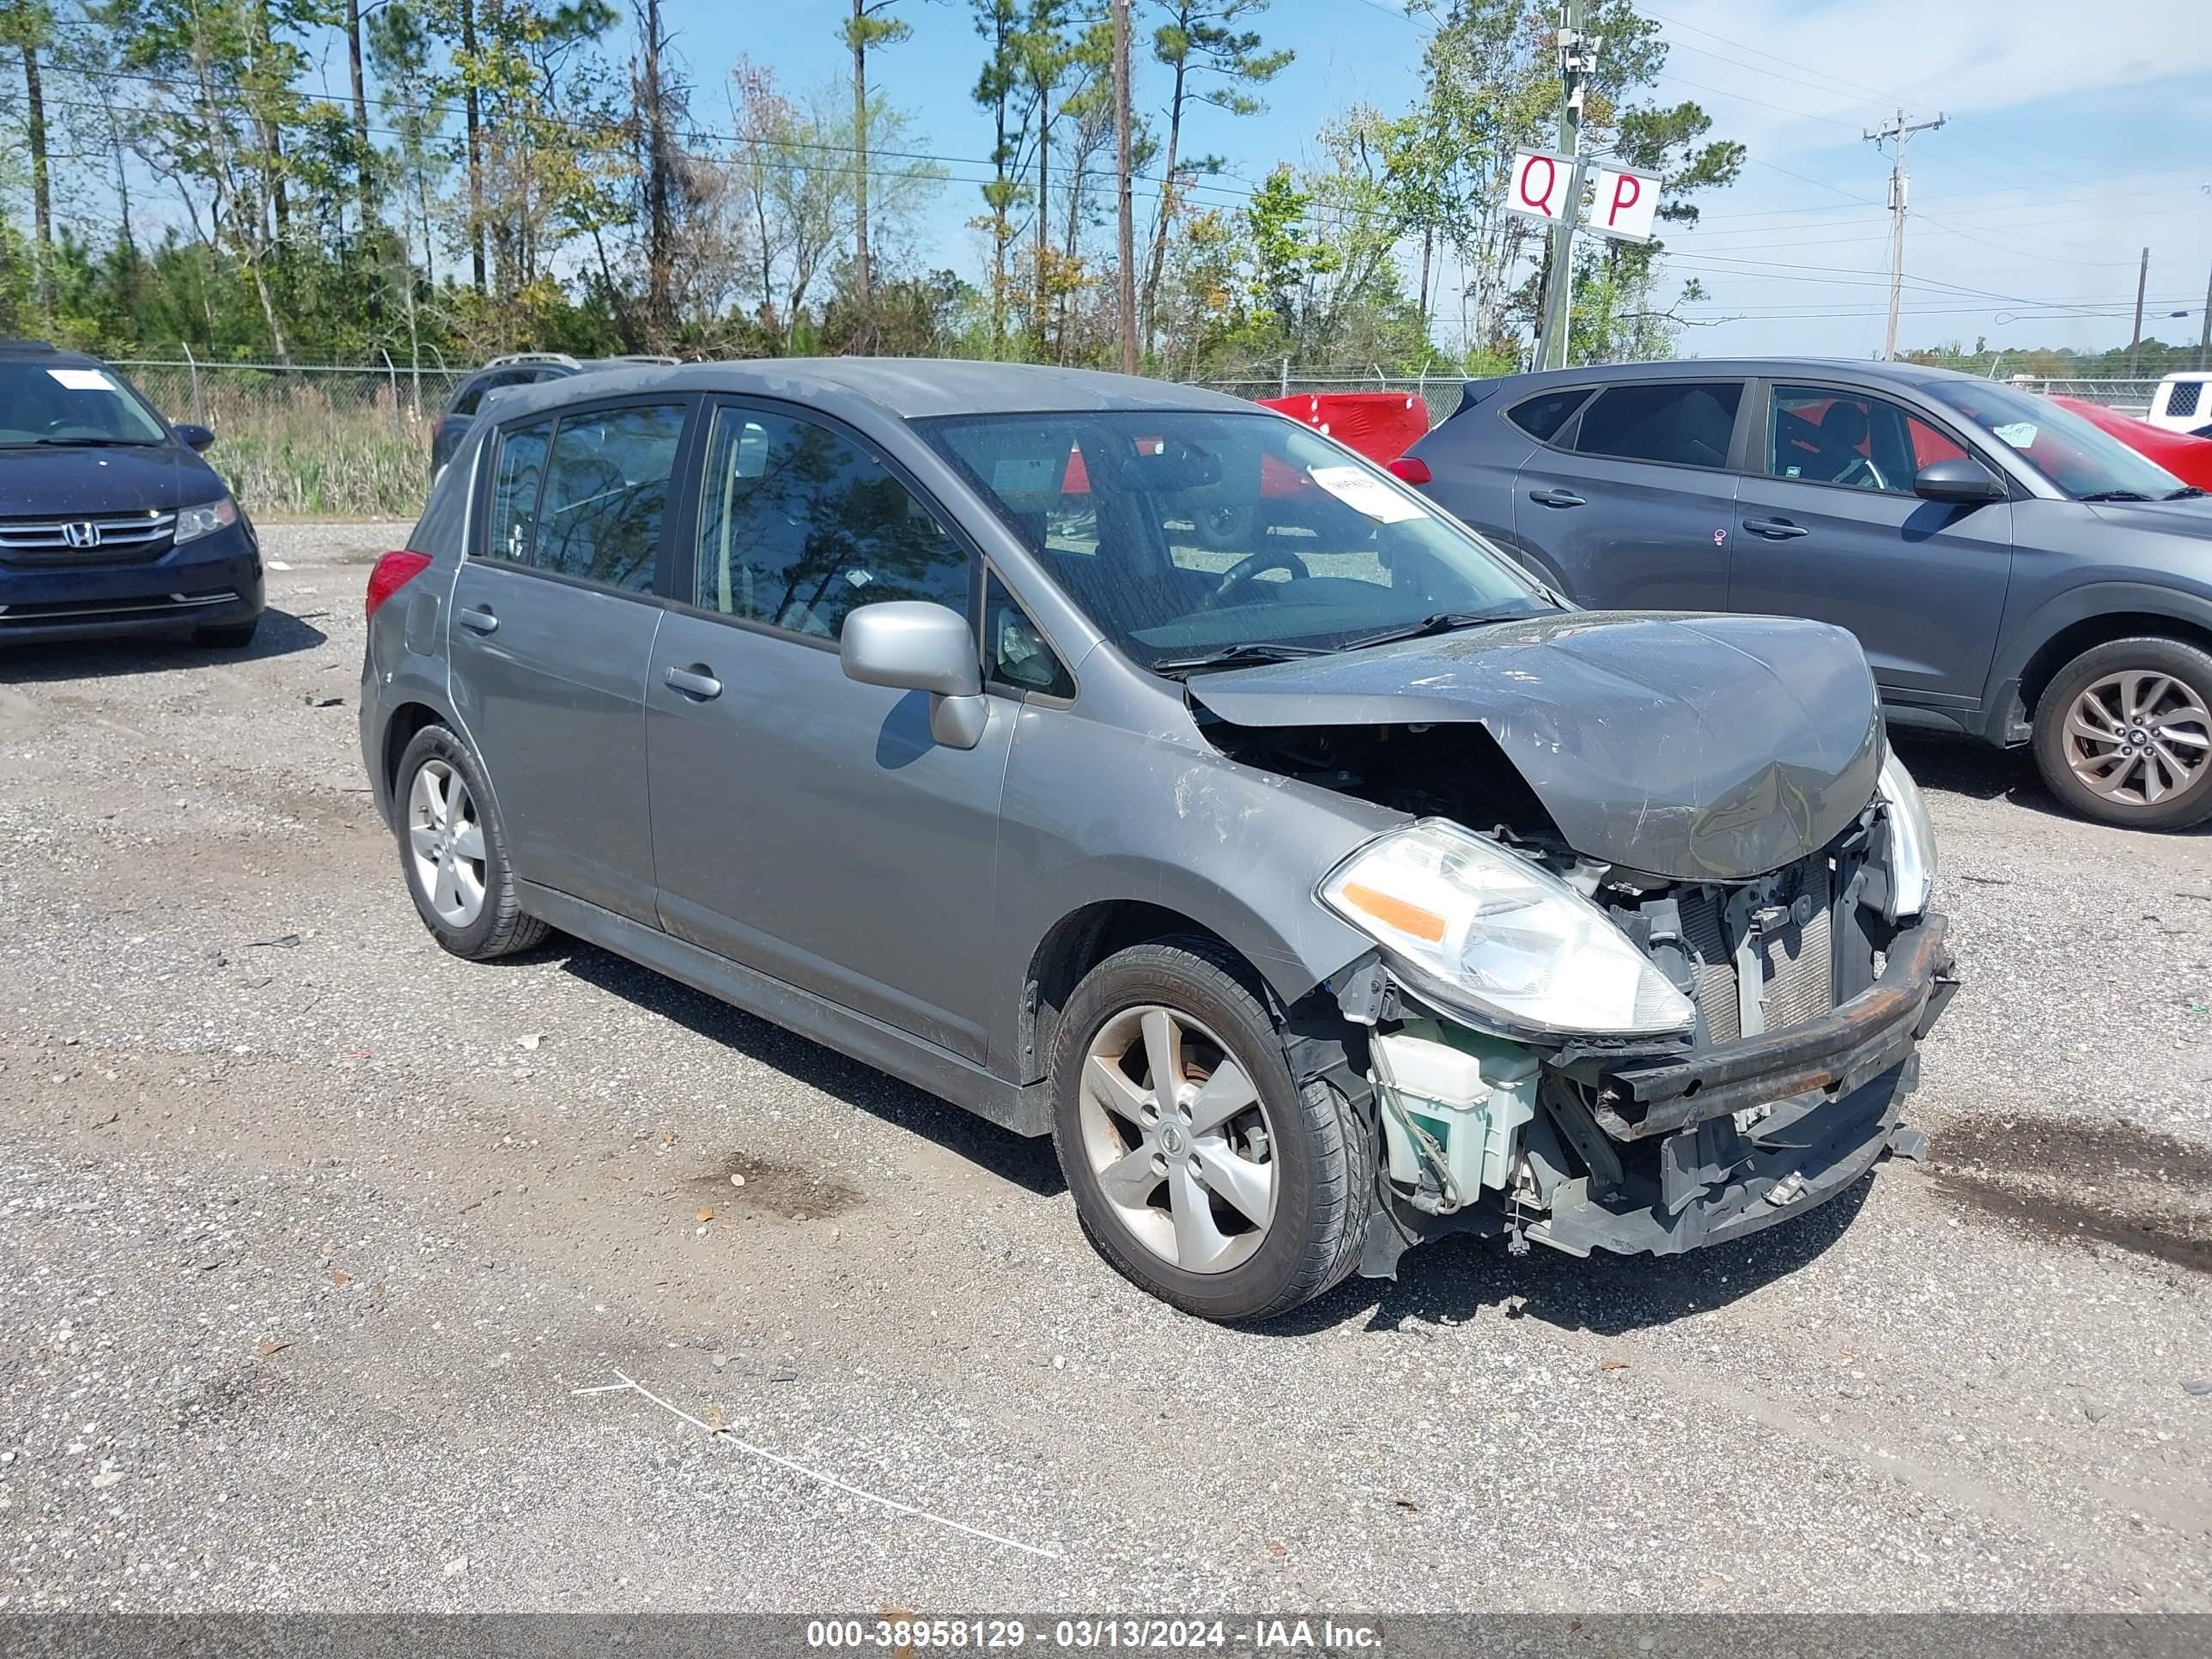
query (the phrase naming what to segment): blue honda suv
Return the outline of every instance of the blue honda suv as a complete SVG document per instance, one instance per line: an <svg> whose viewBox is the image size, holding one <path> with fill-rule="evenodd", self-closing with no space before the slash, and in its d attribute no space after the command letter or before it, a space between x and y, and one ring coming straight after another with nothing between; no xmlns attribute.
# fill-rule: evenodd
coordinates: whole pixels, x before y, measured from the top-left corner
<svg viewBox="0 0 2212 1659"><path fill-rule="evenodd" d="M119 635L187 632L204 643L238 648L253 639L264 607L263 563L252 526L222 479L198 453L214 441L206 427L167 423L133 386L97 359L33 342L0 342L0 647L16 641L90 638Z"/></svg>

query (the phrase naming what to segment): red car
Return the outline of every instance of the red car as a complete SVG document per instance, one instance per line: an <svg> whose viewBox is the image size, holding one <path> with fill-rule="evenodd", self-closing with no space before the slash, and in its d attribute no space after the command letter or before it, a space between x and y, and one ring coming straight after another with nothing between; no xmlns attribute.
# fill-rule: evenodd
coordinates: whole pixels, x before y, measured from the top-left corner
<svg viewBox="0 0 2212 1659"><path fill-rule="evenodd" d="M2168 431L2087 400L2066 396L2052 396L2051 400L2083 418L2156 463L2185 483L2212 490L2212 440Z"/></svg>

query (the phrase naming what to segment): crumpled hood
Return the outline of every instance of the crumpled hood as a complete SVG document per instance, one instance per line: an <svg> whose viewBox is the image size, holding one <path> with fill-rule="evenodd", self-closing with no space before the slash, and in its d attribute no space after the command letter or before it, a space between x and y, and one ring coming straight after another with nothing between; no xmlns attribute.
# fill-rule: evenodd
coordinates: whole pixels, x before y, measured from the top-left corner
<svg viewBox="0 0 2212 1659"><path fill-rule="evenodd" d="M1577 611L1310 659L1191 676L1189 696L1220 718L1249 727L1478 721L1525 778L1570 844L1583 854L1679 880L1741 878L1767 872L1824 847L1863 810L1875 790L1883 751L1874 681L1855 638L1830 625L1773 617Z"/></svg>

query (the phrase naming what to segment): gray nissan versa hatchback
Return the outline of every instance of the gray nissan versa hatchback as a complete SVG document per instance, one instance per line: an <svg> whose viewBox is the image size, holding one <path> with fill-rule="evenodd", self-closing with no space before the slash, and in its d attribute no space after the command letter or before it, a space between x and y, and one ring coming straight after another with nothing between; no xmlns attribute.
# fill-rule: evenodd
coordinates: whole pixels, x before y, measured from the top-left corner
<svg viewBox="0 0 2212 1659"><path fill-rule="evenodd" d="M1275 1316L1440 1232L1467 1231L1571 1252L1675 1253L1788 1220L1847 1188L1887 1150L1919 1150L1900 1117L1923 1036L1953 989L1925 807L1885 742L1866 660L1844 631L1812 621L1573 610L1401 483L1310 428L1226 397L1132 378L989 363L838 360L616 370L508 393L467 436L412 536L372 572L361 727L368 769L422 919L449 951L488 958L563 929L876 1065L1024 1134L1051 1134L1085 1230L1116 1269L1179 1308L1222 1321ZM1284 469L1347 511L1285 519L1243 553L1206 550L1193 526L1228 508L1269 514Z"/></svg>

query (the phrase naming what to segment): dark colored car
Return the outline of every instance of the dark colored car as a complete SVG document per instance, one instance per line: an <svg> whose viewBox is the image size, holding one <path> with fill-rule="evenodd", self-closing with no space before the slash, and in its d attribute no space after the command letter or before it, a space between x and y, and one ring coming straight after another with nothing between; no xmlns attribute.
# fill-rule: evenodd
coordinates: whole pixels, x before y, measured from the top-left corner
<svg viewBox="0 0 2212 1659"><path fill-rule="evenodd" d="M1767 361L1626 364L1473 382L1455 414L1408 453L1427 471L1426 493L1580 604L1799 615L1845 626L1863 644L1893 724L1968 734L2000 745L2031 744L2043 778L2063 802L2087 817L2144 829L2179 829L2212 817L2212 500L2051 400L2001 383L1911 364Z"/></svg>
<svg viewBox="0 0 2212 1659"><path fill-rule="evenodd" d="M1218 1319L1265 1318L1449 1231L1622 1254L1681 1252L1800 1215L1917 1138L1900 1123L1922 1036L1951 991L1926 809L1886 742L1865 659L1843 629L1799 620L1573 611L1382 470L1299 423L1224 396L1135 379L1036 367L841 359L611 372L502 395L436 485L410 542L372 571L360 727L367 772L420 918L446 950L477 959L526 948L555 926L836 1047L1025 1134L1051 1134L1085 1229L1121 1273L1176 1305ZM1241 556L1211 548L1195 526L1229 509L1251 511L1267 545Z"/></svg>
<svg viewBox="0 0 2212 1659"><path fill-rule="evenodd" d="M126 379L99 360L35 342L0 342L0 646L12 641L187 631L205 643L240 647L252 640L264 607L264 570L253 528L223 482L199 454L215 441L205 427L169 424Z"/></svg>
<svg viewBox="0 0 2212 1659"><path fill-rule="evenodd" d="M481 410L484 399L496 392L567 378L597 368L674 363L676 358L643 355L586 360L559 353L516 353L495 358L466 377L454 391L444 411L432 422L431 473L433 482L447 465Z"/></svg>

